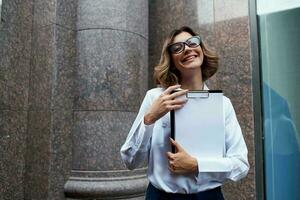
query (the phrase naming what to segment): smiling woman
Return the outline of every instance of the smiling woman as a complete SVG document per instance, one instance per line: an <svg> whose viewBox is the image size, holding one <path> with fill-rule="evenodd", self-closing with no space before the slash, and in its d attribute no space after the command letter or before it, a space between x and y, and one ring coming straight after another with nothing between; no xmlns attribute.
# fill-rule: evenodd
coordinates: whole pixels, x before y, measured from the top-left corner
<svg viewBox="0 0 300 200"><path fill-rule="evenodd" d="M173 199L200 199L205 200L209 199L220 200L224 199L221 189L222 183L228 179L235 181L239 180L247 175L249 168L247 156L248 151L238 122L231 102L227 97L223 96L223 107L225 126L225 148L224 157L216 159L210 157L207 159L201 157L189 155L181 145L170 138L170 111L179 109L183 107L188 100L185 98L176 98L186 94L190 90L208 90L205 81L215 74L218 68L218 56L214 53L208 50L201 38L190 27L182 27L182 28L172 31L165 41L162 51L160 62L155 68L154 76L158 85L159 86L148 91L141 106L138 114L121 149L121 155L124 162L129 169L133 169L139 166L146 159L148 163L148 178L150 182L146 194L146 200ZM175 153L171 152L171 146L175 147ZM222 171L219 169L227 169Z"/></svg>
<svg viewBox="0 0 300 200"><path fill-rule="evenodd" d="M180 81L180 71L175 66L173 62L169 53L175 50L174 48L179 46L177 42L174 40L174 36L181 32L185 33L187 38L194 38L190 36L196 36L196 38L199 38L199 42L203 56L203 62L201 67L202 75L202 80L205 81L209 78L215 74L218 68L218 58L217 54L208 49L203 41L201 41L201 37L196 34L191 28L187 27L183 27L180 29L174 30L165 41L162 50L161 58L159 64L155 67L154 76L156 83L164 87L168 87L172 85L178 84ZM185 50L185 45L183 45L182 50ZM176 54L171 54L176 56L179 52ZM200 66L200 62L199 64L198 66Z"/></svg>

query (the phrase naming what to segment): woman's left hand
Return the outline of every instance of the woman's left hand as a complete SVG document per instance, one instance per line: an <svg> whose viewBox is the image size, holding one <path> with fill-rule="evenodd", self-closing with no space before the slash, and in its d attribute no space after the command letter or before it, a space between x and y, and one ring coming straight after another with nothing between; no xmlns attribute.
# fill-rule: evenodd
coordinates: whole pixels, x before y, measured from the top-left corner
<svg viewBox="0 0 300 200"><path fill-rule="evenodd" d="M167 152L167 157L169 161L169 170L173 172L173 173L177 173L181 174L186 173L193 173L198 172L198 163L196 159L188 154L178 143L171 138L170 137L171 144L175 146L176 152L176 153Z"/></svg>

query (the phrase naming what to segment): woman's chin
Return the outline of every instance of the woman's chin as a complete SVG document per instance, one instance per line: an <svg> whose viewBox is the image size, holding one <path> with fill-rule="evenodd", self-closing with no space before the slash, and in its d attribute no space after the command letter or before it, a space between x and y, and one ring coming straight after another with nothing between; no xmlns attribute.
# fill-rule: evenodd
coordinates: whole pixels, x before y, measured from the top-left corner
<svg viewBox="0 0 300 200"><path fill-rule="evenodd" d="M200 67L201 63L199 62L191 62L187 63L182 63L182 68L185 69L196 69Z"/></svg>

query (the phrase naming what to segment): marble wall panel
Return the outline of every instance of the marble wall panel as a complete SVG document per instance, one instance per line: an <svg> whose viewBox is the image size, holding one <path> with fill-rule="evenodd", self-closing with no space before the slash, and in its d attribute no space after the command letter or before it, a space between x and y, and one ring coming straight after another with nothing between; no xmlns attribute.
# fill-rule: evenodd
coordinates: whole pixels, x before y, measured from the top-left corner
<svg viewBox="0 0 300 200"><path fill-rule="evenodd" d="M0 113L0 163L0 200L22 199L24 198L23 193L23 186L24 182L23 175L24 171L25 161L23 153L25 150L25 143L24 143L27 126L27 111L19 111L1 110Z"/></svg>
<svg viewBox="0 0 300 200"><path fill-rule="evenodd" d="M216 22L220 21L224 21L229 20L236 18L246 17L249 15L248 10L248 0L232 0L228 1L224 0L214 0L215 20Z"/></svg>
<svg viewBox="0 0 300 200"><path fill-rule="evenodd" d="M32 110L42 110L42 109L46 110L51 108L52 90L52 85L55 80L53 76L53 68L55 60L54 56L55 46L54 34L55 32L55 25L50 25L39 28L34 29L33 34L34 41L32 47L33 47L32 56L32 61L30 77L29 102L29 109Z"/></svg>
<svg viewBox="0 0 300 200"><path fill-rule="evenodd" d="M49 184L48 199L65 199L64 190L64 185L69 177L71 172L72 156L72 138L73 116L73 110L60 109L62 110L52 110L52 133L50 139L50 155L51 153L49 168Z"/></svg>
<svg viewBox="0 0 300 200"><path fill-rule="evenodd" d="M32 12L32 7L33 3L32 0L28 0L24 1L20 0L2 0L2 4L1 6L2 8L1 13L2 23L7 24L15 24L22 23L24 19L27 20L27 18L32 18L33 13Z"/></svg>
<svg viewBox="0 0 300 200"><path fill-rule="evenodd" d="M71 137L70 139L72 113L71 111L73 99L72 94L76 52L75 47L76 1L38 1L3 0L2 11L0 46L0 89L1 99L0 103L1 151L6 153L0 158L1 174L1 179L0 183L1 193L0 199L64 199L63 186L70 172L71 164ZM29 113L27 123L27 110L36 110ZM19 129L20 126L26 126L26 130ZM52 114L50 109L56 109ZM6 134L9 130L11 134Z"/></svg>
<svg viewBox="0 0 300 200"><path fill-rule="evenodd" d="M77 4L78 0L56 0L56 19L55 23L59 25L69 29L74 30L76 29L77 9Z"/></svg>
<svg viewBox="0 0 300 200"><path fill-rule="evenodd" d="M34 25L37 27L47 26L56 22L56 6L57 0L46 0L48 1L42 0L34 0L34 15L33 19L34 21Z"/></svg>
<svg viewBox="0 0 300 200"><path fill-rule="evenodd" d="M74 113L73 153L73 170L92 171L108 171L125 169L120 157L120 150L121 146L125 140L131 126L136 116L135 112L102 111L93 112L86 111L79 111Z"/></svg>
<svg viewBox="0 0 300 200"><path fill-rule="evenodd" d="M25 154L25 165L24 188L24 193L25 199L30 199L34 200L47 199L49 186L49 173L50 155L50 151L51 125L51 111L29 111L28 118L28 129L26 139L26 145L27 143Z"/></svg>
<svg viewBox="0 0 300 200"><path fill-rule="evenodd" d="M32 1L8 0L2 1L0 29L0 105L0 190L0 199L6 200L17 199L24 199L24 181L25 161L24 154L26 146L25 140L27 129L27 114L26 110L28 107L28 85L30 61L31 41L32 17Z"/></svg>
<svg viewBox="0 0 300 200"><path fill-rule="evenodd" d="M78 3L77 29L81 30L90 29L113 29L126 31L135 33L145 38L148 38L148 0L121 0L123 1L115 0L79 0Z"/></svg>
<svg viewBox="0 0 300 200"><path fill-rule="evenodd" d="M253 113L252 90L252 70L250 60L250 40L248 10L248 1L235 1L214 0L215 10L215 20L216 48L220 57L220 70L216 76L217 79L226 96L228 96L231 100L235 109L248 149L248 157L250 164L250 171L247 177L236 183L229 182L224 185L223 190L226 198L235 200L242 199L256 199L255 195L254 154L254 128Z"/></svg>
<svg viewBox="0 0 300 200"><path fill-rule="evenodd" d="M78 63L75 81L75 104L74 106L76 110L118 110L137 111L140 105L140 101L144 97L147 85L147 63L148 59L146 50L148 41L138 35L122 31L110 30L88 30L78 32L78 40L77 44L78 52Z"/></svg>
<svg viewBox="0 0 300 200"><path fill-rule="evenodd" d="M4 110L8 108L8 85L7 87L6 82L2 81L0 83L0 97L1 95L0 102L0 110Z"/></svg>
<svg viewBox="0 0 300 200"><path fill-rule="evenodd" d="M221 63L222 71L218 73L218 79L223 90L225 95L230 98L235 109L237 116L239 122L249 151L248 156L249 161L251 166L250 171L247 177L241 181L237 183L227 183L224 188L224 192L229 199L254 199L255 195L254 164L254 133L253 126L254 128L253 113L251 79L251 73L244 73L249 70L243 70L243 68L250 68L250 55L239 56L235 56L222 58ZM244 192L237 195L236 190L242 190Z"/></svg>
<svg viewBox="0 0 300 200"><path fill-rule="evenodd" d="M233 56L231 55L249 54L250 42L249 37L249 21L248 17L244 17L240 18L234 18L230 20L226 21L217 21L215 24L215 30L216 38L218 38L216 42L217 47L217 51L222 57Z"/></svg>
<svg viewBox="0 0 300 200"><path fill-rule="evenodd" d="M73 105L74 85L74 76L76 61L76 32L57 25L55 25L55 50L54 54L55 58L53 69L52 77L53 81L52 90L52 97L51 108L56 110L65 109L72 109Z"/></svg>
<svg viewBox="0 0 300 200"><path fill-rule="evenodd" d="M8 109L9 108L16 110L25 109L27 108L28 91L28 85L30 61L31 38L31 34L32 20L28 17L23 18L22 14L26 14L28 7L30 3L25 4L24 2L8 1L10 2L5 1L3 5L2 11L1 33L0 42L1 46L0 51L0 73L1 71L0 79L1 83L7 88L5 96L7 100L4 108ZM26 16L31 16L29 12Z"/></svg>

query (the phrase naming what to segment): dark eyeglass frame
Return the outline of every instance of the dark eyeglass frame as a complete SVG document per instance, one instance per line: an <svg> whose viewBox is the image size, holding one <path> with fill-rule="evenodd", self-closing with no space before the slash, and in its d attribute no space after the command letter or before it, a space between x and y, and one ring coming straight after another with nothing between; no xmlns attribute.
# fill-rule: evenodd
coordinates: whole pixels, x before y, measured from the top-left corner
<svg viewBox="0 0 300 200"><path fill-rule="evenodd" d="M191 48L196 48L200 46L201 42L201 37L197 35L198 36L193 36L188 39L184 42L178 42L171 44L168 45L167 48L169 52L170 53L174 54L178 54L182 53L185 49L185 45L186 45ZM191 45L191 42L188 42L192 39L196 39L194 38L198 39L198 44L197 42L196 46ZM171 48L177 45L181 45L179 51L175 51L175 50Z"/></svg>

